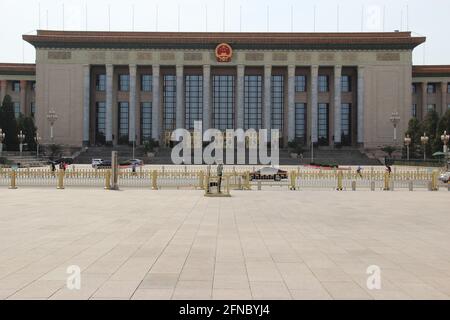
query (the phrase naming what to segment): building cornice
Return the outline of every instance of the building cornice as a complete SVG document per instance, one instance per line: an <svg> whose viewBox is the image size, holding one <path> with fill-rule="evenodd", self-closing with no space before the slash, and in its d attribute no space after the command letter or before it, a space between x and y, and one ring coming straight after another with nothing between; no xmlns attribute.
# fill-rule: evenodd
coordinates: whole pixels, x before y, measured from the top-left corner
<svg viewBox="0 0 450 320"><path fill-rule="evenodd" d="M36 73L36 65L34 64L9 63L8 63L0 63L0 75L35 75Z"/></svg>

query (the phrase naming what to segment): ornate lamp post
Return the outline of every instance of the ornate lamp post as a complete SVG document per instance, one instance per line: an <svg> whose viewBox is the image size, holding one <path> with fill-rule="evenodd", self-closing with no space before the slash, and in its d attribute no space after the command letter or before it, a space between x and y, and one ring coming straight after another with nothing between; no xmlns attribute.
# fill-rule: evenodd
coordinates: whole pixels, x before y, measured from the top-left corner
<svg viewBox="0 0 450 320"><path fill-rule="evenodd" d="M5 138L5 134L0 127L0 156L1 156L3 149L3 142Z"/></svg>
<svg viewBox="0 0 450 320"><path fill-rule="evenodd" d="M393 125L394 131L394 142L396 145L397 139L397 126L400 121L400 117L398 112L396 111L391 114L390 120Z"/></svg>
<svg viewBox="0 0 450 320"><path fill-rule="evenodd" d="M410 158L410 149L411 139L409 135L408 133L404 139L404 144L406 145L407 151L407 159L409 162Z"/></svg>
<svg viewBox="0 0 450 320"><path fill-rule="evenodd" d="M428 143L429 139L430 138L426 135L425 131L423 136L421 136L421 142L423 146L424 158L425 161L426 159L426 144Z"/></svg>
<svg viewBox="0 0 450 320"><path fill-rule="evenodd" d="M441 134L441 140L443 143L444 144L443 151L445 155L447 170L448 168L448 144L450 139L450 135L446 133L448 132L446 131L445 130L442 136Z"/></svg>
<svg viewBox="0 0 450 320"><path fill-rule="evenodd" d="M50 125L50 139L53 144L54 137L53 130L53 128L54 124L58 118L58 117L55 111L54 110L50 110L47 115L47 120L49 121Z"/></svg>
<svg viewBox="0 0 450 320"><path fill-rule="evenodd" d="M38 133L37 131L36 133L36 137L35 135L34 139L36 143L36 153L38 159L39 157L39 147L41 139L41 138Z"/></svg>
<svg viewBox="0 0 450 320"><path fill-rule="evenodd" d="M18 137L19 142L19 146L20 156L22 156L23 147L23 143L25 139L25 134L23 134L22 130L21 130L17 137Z"/></svg>

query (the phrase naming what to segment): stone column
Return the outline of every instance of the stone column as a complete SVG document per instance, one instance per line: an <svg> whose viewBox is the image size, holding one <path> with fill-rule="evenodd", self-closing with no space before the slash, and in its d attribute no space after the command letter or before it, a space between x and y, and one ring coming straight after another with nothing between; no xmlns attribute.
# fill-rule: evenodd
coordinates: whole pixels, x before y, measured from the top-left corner
<svg viewBox="0 0 450 320"><path fill-rule="evenodd" d="M311 139L313 143L317 143L318 141L318 76L319 66L317 65L312 65L311 68Z"/></svg>
<svg viewBox="0 0 450 320"><path fill-rule="evenodd" d="M114 66L111 64L107 64L106 67L106 122L106 144L111 145L113 144L113 136L112 138L113 132L113 105L112 107L113 101L113 80Z"/></svg>
<svg viewBox="0 0 450 320"><path fill-rule="evenodd" d="M358 71L357 80L357 143L359 144L363 144L364 142L364 98L365 94L364 83L364 67L362 66L358 66L358 68L357 73Z"/></svg>
<svg viewBox="0 0 450 320"><path fill-rule="evenodd" d="M27 85L27 81L25 80L20 80L20 112L25 115L27 113L26 110L26 97Z"/></svg>
<svg viewBox="0 0 450 320"><path fill-rule="evenodd" d="M334 143L337 144L341 143L341 130L342 132L341 125L341 82L342 66L336 65L334 68Z"/></svg>
<svg viewBox="0 0 450 320"><path fill-rule="evenodd" d="M441 85L441 105L442 115L444 115L448 109L447 104L447 82L442 82Z"/></svg>
<svg viewBox="0 0 450 320"><path fill-rule="evenodd" d="M428 99L427 86L428 83L426 82L422 82L421 85L421 94L422 92L421 99L421 117L422 119L426 116L427 112L427 103Z"/></svg>
<svg viewBox="0 0 450 320"><path fill-rule="evenodd" d="M183 65L177 65L176 68L176 128L185 128L185 109L183 93L184 93L184 88Z"/></svg>
<svg viewBox="0 0 450 320"><path fill-rule="evenodd" d="M211 69L210 65L204 65L203 68L203 131L204 131L210 128L210 120L211 114L210 116L211 106L211 90L210 85L211 81L210 79Z"/></svg>
<svg viewBox="0 0 450 320"><path fill-rule="evenodd" d="M244 119L245 115L244 110L244 86L245 66L240 64L237 67L237 120L236 122L237 128L242 129L244 128Z"/></svg>
<svg viewBox="0 0 450 320"><path fill-rule="evenodd" d="M129 66L130 81L129 102L129 142L132 143L136 141L136 109L137 79L136 80L137 74L137 67L134 63Z"/></svg>
<svg viewBox="0 0 450 320"><path fill-rule="evenodd" d="M0 80L0 106L3 102L3 100L6 94L7 84L7 80Z"/></svg>
<svg viewBox="0 0 450 320"><path fill-rule="evenodd" d="M267 64L264 68L264 108L263 112L264 118L264 125L263 127L267 129L270 136L271 122L271 84L272 70L272 66Z"/></svg>
<svg viewBox="0 0 450 320"><path fill-rule="evenodd" d="M288 123L287 121L288 127L288 141L290 141L294 140L295 136L295 69L296 69L295 65L289 65L288 68Z"/></svg>
<svg viewBox="0 0 450 320"><path fill-rule="evenodd" d="M83 67L83 145L88 147L90 139L90 106L90 65L86 64Z"/></svg>
<svg viewBox="0 0 450 320"><path fill-rule="evenodd" d="M153 65L152 68L152 138L156 141L161 141L160 132L160 65Z"/></svg>

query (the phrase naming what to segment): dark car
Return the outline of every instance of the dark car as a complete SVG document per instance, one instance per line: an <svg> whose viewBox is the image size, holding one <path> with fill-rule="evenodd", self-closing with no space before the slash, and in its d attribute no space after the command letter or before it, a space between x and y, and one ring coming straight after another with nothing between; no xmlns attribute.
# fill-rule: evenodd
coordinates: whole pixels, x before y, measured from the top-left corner
<svg viewBox="0 0 450 320"><path fill-rule="evenodd" d="M97 169L110 169L111 167L111 161L109 160L104 160L100 163L95 165L94 168Z"/></svg>
<svg viewBox="0 0 450 320"><path fill-rule="evenodd" d="M72 165L74 161L73 158L66 157L62 157L64 158L60 158L49 162L53 162L55 165L59 165L60 163L64 163L70 165Z"/></svg>
<svg viewBox="0 0 450 320"><path fill-rule="evenodd" d="M288 175L287 171L272 167L264 167L251 173L250 174L250 180L271 180L280 181L283 179L287 179Z"/></svg>

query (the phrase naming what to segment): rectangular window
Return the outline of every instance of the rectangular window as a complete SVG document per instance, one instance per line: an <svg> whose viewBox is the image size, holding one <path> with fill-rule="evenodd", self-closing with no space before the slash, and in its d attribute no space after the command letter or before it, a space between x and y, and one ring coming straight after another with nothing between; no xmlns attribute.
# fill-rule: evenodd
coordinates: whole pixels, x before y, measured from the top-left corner
<svg viewBox="0 0 450 320"><path fill-rule="evenodd" d="M427 93L432 94L432 93L436 93L436 85L432 83L428 83L430 84L427 84Z"/></svg>
<svg viewBox="0 0 450 320"><path fill-rule="evenodd" d="M318 78L318 86L319 92L329 92L329 77L326 75L319 75Z"/></svg>
<svg viewBox="0 0 450 320"><path fill-rule="evenodd" d="M119 76L119 91L126 92L130 91L129 90L129 79L130 79L128 74L122 74L120 75Z"/></svg>
<svg viewBox="0 0 450 320"><path fill-rule="evenodd" d="M448 110L450 110L450 104L447 105Z"/></svg>
<svg viewBox="0 0 450 320"><path fill-rule="evenodd" d="M295 106L295 137L299 139L304 143L306 142L306 104L304 103L296 103Z"/></svg>
<svg viewBox="0 0 450 320"><path fill-rule="evenodd" d="M262 76L258 75L246 75L244 78L244 130L252 129L259 130L262 125Z"/></svg>
<svg viewBox="0 0 450 320"><path fill-rule="evenodd" d="M33 81L32 84L32 90L35 91L36 89L36 81Z"/></svg>
<svg viewBox="0 0 450 320"><path fill-rule="evenodd" d="M118 140L119 144L127 144L129 140L129 103L127 102L119 102L118 105L119 118L118 116L119 139Z"/></svg>
<svg viewBox="0 0 450 320"><path fill-rule="evenodd" d="M176 129L176 75L164 75L163 80L163 127L164 131L172 131Z"/></svg>
<svg viewBox="0 0 450 320"><path fill-rule="evenodd" d="M189 75L185 77L185 105L186 109L185 116L186 129L193 130L195 121L202 121L203 117L203 75Z"/></svg>
<svg viewBox="0 0 450 320"><path fill-rule="evenodd" d="M106 89L106 75L104 74L99 74L97 75L96 76L96 91L105 91Z"/></svg>
<svg viewBox="0 0 450 320"><path fill-rule="evenodd" d="M324 103L319 103L318 106L318 141L320 145L327 145L329 144L328 133L329 128L328 124L329 120L329 108L328 104Z"/></svg>
<svg viewBox="0 0 450 320"><path fill-rule="evenodd" d="M12 84L12 91L15 92L20 92L20 81L13 81Z"/></svg>
<svg viewBox="0 0 450 320"><path fill-rule="evenodd" d="M13 104L15 117L18 118L20 115L21 111L21 107L20 102L14 102Z"/></svg>
<svg viewBox="0 0 450 320"><path fill-rule="evenodd" d="M235 77L231 75L213 75L213 127L219 130L224 131L227 129L234 129L234 114L235 92Z"/></svg>
<svg viewBox="0 0 450 320"><path fill-rule="evenodd" d="M351 104L347 103L343 103L341 106L341 142L342 144L347 146L351 145Z"/></svg>
<svg viewBox="0 0 450 320"><path fill-rule="evenodd" d="M152 75L144 74L142 75L141 76L141 91L146 92L151 92L152 90Z"/></svg>
<svg viewBox="0 0 450 320"><path fill-rule="evenodd" d="M104 144L106 141L106 103L104 102L96 102L96 136L95 140L97 144Z"/></svg>
<svg viewBox="0 0 450 320"><path fill-rule="evenodd" d="M411 89L412 87L412 92L413 94L417 93L417 85L413 83Z"/></svg>
<svg viewBox="0 0 450 320"><path fill-rule="evenodd" d="M417 104L413 104L412 107L412 116L413 118L417 118Z"/></svg>
<svg viewBox="0 0 450 320"><path fill-rule="evenodd" d="M434 104L428 104L427 106L427 110L428 112L432 111L436 111L436 105Z"/></svg>
<svg viewBox="0 0 450 320"><path fill-rule="evenodd" d="M278 129L280 132L280 137L282 136L283 128L283 121L284 111L283 113L284 105L284 77L281 75L272 75L272 89L271 100L272 104L271 117L271 129Z"/></svg>
<svg viewBox="0 0 450 320"><path fill-rule="evenodd" d="M350 92L352 91L351 84L351 77L346 75L345 75L341 77L341 92Z"/></svg>
<svg viewBox="0 0 450 320"><path fill-rule="evenodd" d="M447 93L450 93L450 83L448 83L447 86Z"/></svg>
<svg viewBox="0 0 450 320"><path fill-rule="evenodd" d="M31 117L33 117L34 119L36 111L36 106L35 102L31 102L30 107L30 113Z"/></svg>
<svg viewBox="0 0 450 320"><path fill-rule="evenodd" d="M141 105L141 141L143 142L147 141L152 138L152 102L142 102Z"/></svg>
<svg viewBox="0 0 450 320"><path fill-rule="evenodd" d="M300 75L295 77L295 91L298 92L306 92L307 90L307 85L306 76L304 75Z"/></svg>

